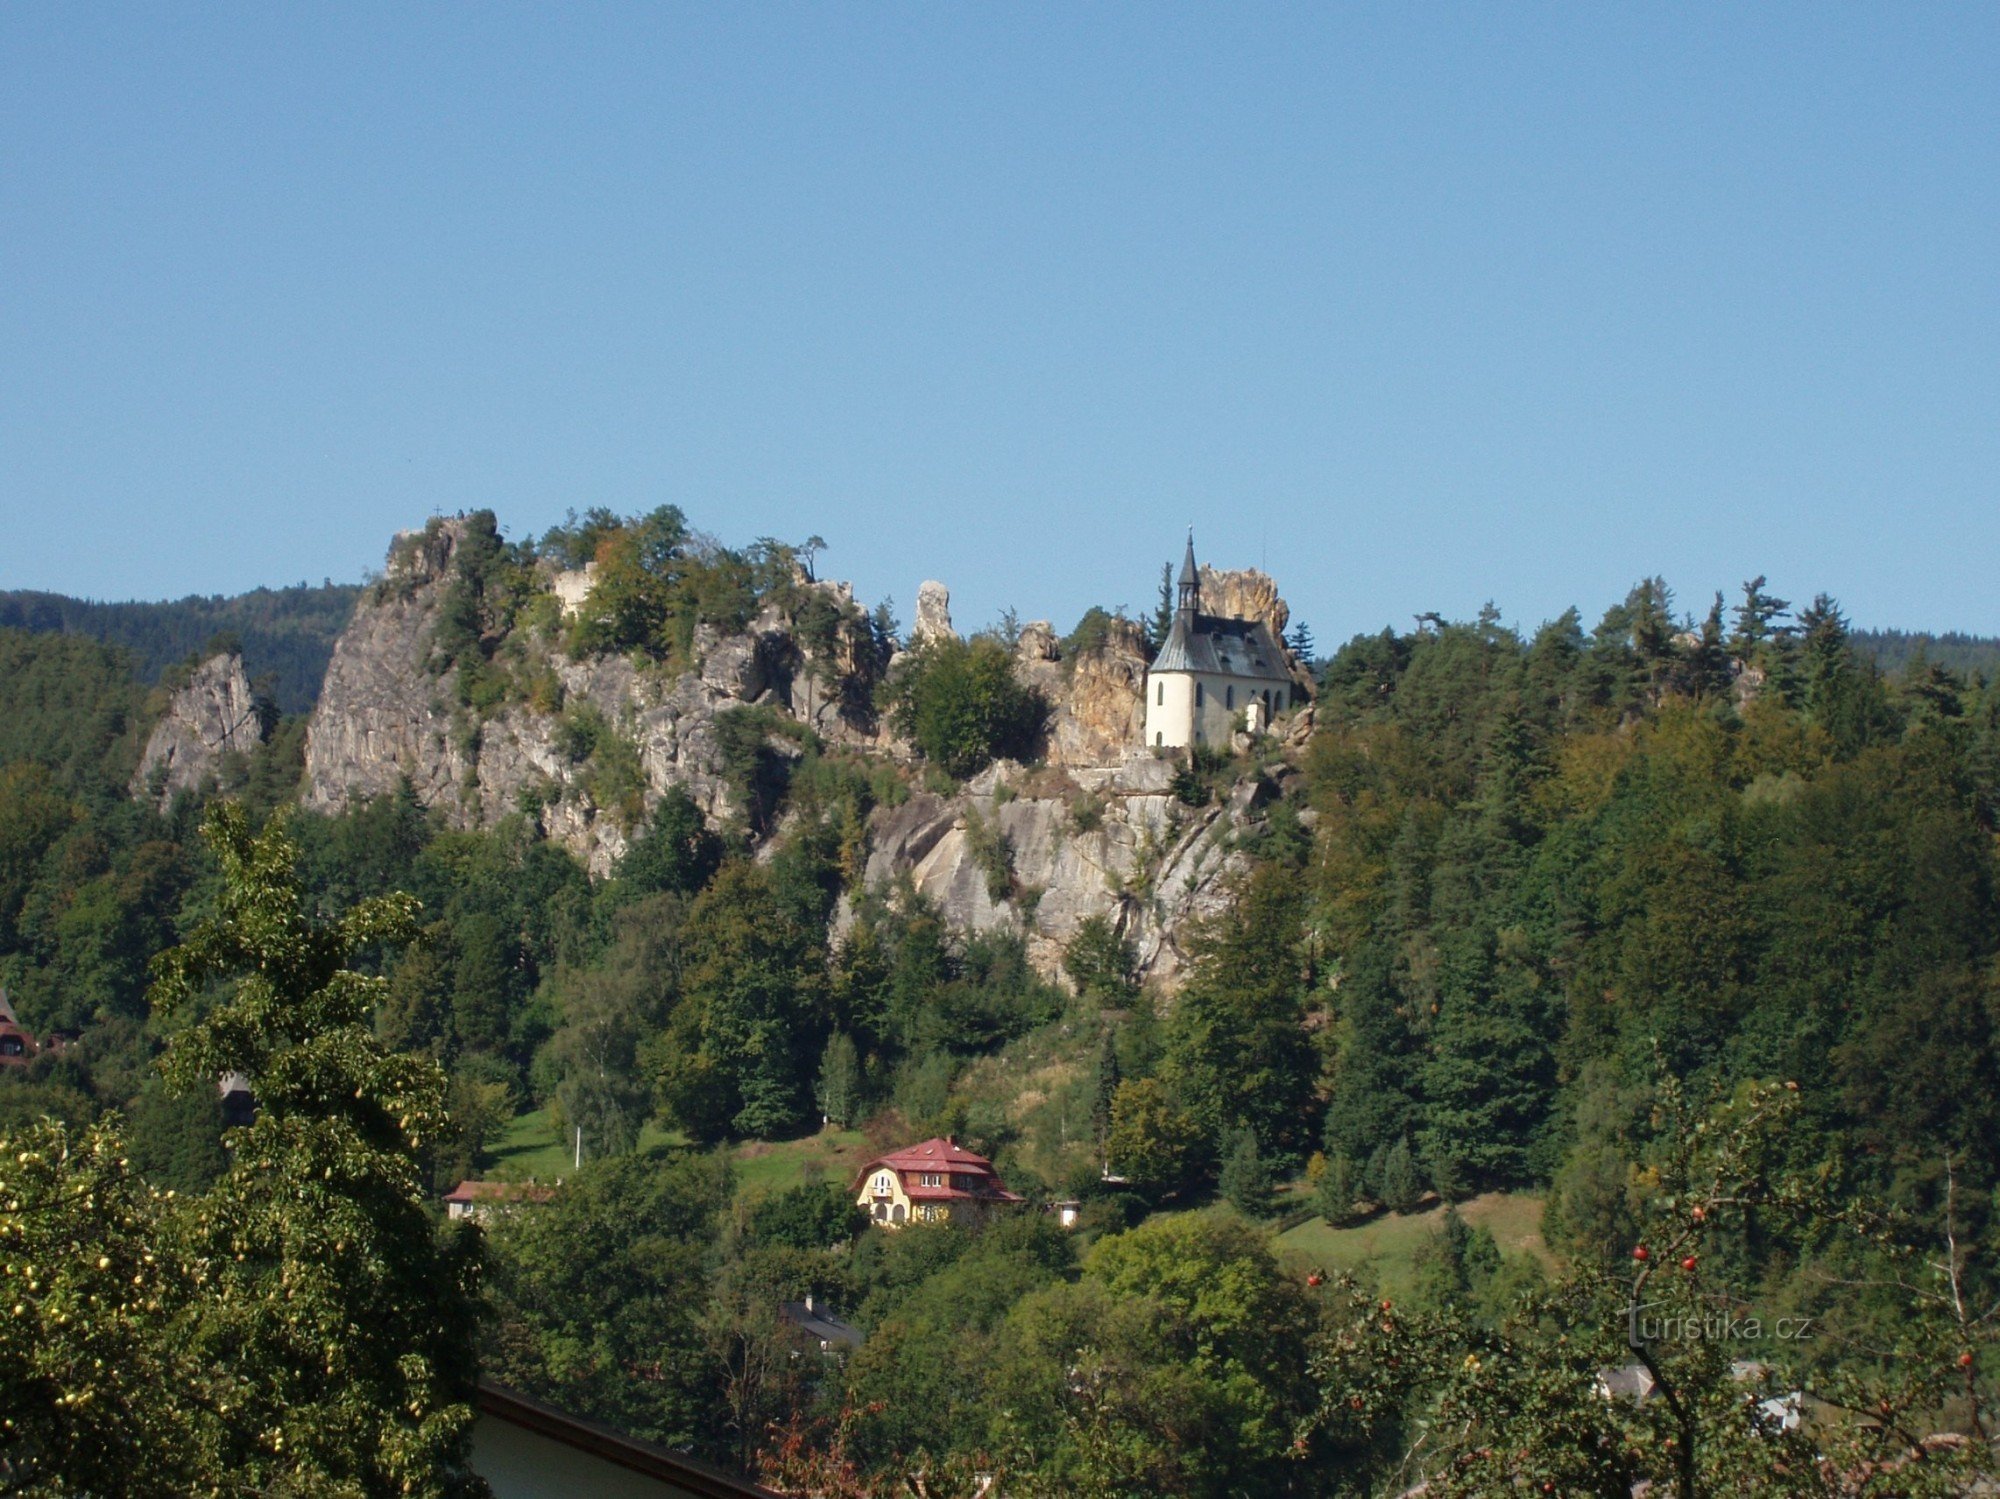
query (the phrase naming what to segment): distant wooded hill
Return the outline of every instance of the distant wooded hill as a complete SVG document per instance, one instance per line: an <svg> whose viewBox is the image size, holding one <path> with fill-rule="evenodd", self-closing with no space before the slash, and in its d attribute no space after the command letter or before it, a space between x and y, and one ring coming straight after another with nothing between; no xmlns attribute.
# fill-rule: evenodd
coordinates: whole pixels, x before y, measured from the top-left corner
<svg viewBox="0 0 2000 1499"><path fill-rule="evenodd" d="M249 676L287 713L302 713L314 705L337 636L347 623L360 590L359 585L302 585L277 589L261 588L236 596L190 596L176 601L100 603L37 591L0 591L0 627L86 637L124 648L142 682L155 683L167 669L225 640L240 646Z"/></svg>
<svg viewBox="0 0 2000 1499"><path fill-rule="evenodd" d="M1984 674L1990 678L2000 677L2000 638L1974 636L1956 632L1937 634L1896 630L1854 630L1850 636L1855 649L1871 657L1884 672L1896 673L1920 655L1931 663L1965 675Z"/></svg>

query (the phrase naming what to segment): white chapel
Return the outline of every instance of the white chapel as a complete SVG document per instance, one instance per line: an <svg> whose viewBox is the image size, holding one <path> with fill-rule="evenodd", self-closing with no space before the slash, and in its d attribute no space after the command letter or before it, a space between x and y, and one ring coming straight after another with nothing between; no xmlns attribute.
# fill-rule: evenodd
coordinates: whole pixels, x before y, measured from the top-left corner
<svg viewBox="0 0 2000 1499"><path fill-rule="evenodd" d="M1299 690L1291 678L1287 654L1264 621L1204 614L1201 609L1200 580L1191 533L1178 582L1178 604L1171 627L1147 673L1144 742L1152 747L1183 748L1204 743L1226 749L1238 727L1257 734L1293 706Z"/></svg>

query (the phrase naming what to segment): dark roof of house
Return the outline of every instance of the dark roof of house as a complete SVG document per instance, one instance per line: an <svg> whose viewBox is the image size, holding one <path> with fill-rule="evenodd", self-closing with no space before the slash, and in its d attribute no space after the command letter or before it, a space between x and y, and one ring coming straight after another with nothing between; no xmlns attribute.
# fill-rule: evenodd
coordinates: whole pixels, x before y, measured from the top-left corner
<svg viewBox="0 0 2000 1499"><path fill-rule="evenodd" d="M860 1347L864 1341L864 1334L856 1327L832 1315L823 1308L813 1308L802 1302L783 1302L779 1309L782 1318L824 1342L839 1343L852 1347Z"/></svg>
<svg viewBox="0 0 2000 1499"><path fill-rule="evenodd" d="M1183 611L1176 614L1169 633L1149 669L1153 672L1193 672L1281 682L1290 681L1286 655L1263 621L1238 619Z"/></svg>
<svg viewBox="0 0 2000 1499"><path fill-rule="evenodd" d="M482 1414L532 1432L637 1473L666 1481L701 1499L783 1499L777 1492L660 1446L627 1435L612 1428L569 1415L563 1411L491 1381L480 1380L476 1406Z"/></svg>

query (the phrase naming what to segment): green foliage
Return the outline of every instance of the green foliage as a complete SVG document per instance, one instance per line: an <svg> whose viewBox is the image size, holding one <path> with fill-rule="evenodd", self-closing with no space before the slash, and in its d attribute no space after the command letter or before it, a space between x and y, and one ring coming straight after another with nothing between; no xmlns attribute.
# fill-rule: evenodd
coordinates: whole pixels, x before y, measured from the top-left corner
<svg viewBox="0 0 2000 1499"><path fill-rule="evenodd" d="M191 1362L218 1371L211 1397L229 1409L220 1437L221 1466L240 1487L440 1493L475 1491L462 1466L470 1429L477 1252L472 1238L434 1239L416 1152L446 1127L443 1074L429 1061L389 1053L374 1042L368 1021L385 985L344 966L359 948L412 935L416 904L406 896L382 896L324 924L303 916L296 848L278 827L253 838L239 810L224 802L211 815L205 831L223 873L215 910L157 962L153 1004L161 1015L187 1018L162 1066L170 1085L207 1096L226 1070L246 1074L258 1101L255 1122L232 1133L230 1170L192 1208L186 1225L200 1302L184 1337ZM233 992L204 1004L215 983L234 979Z"/></svg>
<svg viewBox="0 0 2000 1499"><path fill-rule="evenodd" d="M361 590L357 585L299 585L278 589L260 588L235 597L196 596L160 603L97 603L36 591L0 591L0 632L24 631L58 640L71 636L70 650L92 640L125 655L138 682L152 685L181 662L212 653L220 635L231 636L258 679L269 677L274 704L286 715L305 714L315 703L337 637L347 623ZM0 750L0 762L14 757Z"/></svg>
<svg viewBox="0 0 2000 1499"><path fill-rule="evenodd" d="M1254 1130L1239 1127L1227 1133L1223 1141L1218 1187L1221 1196L1240 1212L1249 1217L1261 1217L1270 1214L1274 1175L1270 1162L1261 1153Z"/></svg>
<svg viewBox="0 0 2000 1499"><path fill-rule="evenodd" d="M865 1082L858 1051L851 1037L844 1032L837 1032L829 1038L822 1057L815 1092L815 1100L826 1120L843 1127L855 1123L862 1106Z"/></svg>
<svg viewBox="0 0 2000 1499"><path fill-rule="evenodd" d="M846 1244L867 1225L866 1215L841 1182L823 1182L798 1185L763 1201L752 1212L749 1227L751 1235L760 1243L804 1250L824 1249Z"/></svg>
<svg viewBox="0 0 2000 1499"><path fill-rule="evenodd" d="M1005 831L996 820L990 822L979 814L976 808L968 807L966 814L966 844L968 852L983 874L985 889L990 901L997 904L1007 900L1013 891L1012 847Z"/></svg>
<svg viewBox="0 0 2000 1499"><path fill-rule="evenodd" d="M1061 660L1067 665L1073 664L1079 655L1103 649L1115 624L1123 623L1123 612L1113 612L1094 605L1086 610L1072 631L1059 642L1058 651Z"/></svg>
<svg viewBox="0 0 2000 1499"><path fill-rule="evenodd" d="M1314 1315L1299 1288L1282 1277L1262 1235L1232 1216L1204 1213L1159 1218L1094 1246L1079 1282L1053 1286L1020 1300L1005 1322L993 1373L997 1434L1030 1493L1227 1495L1324 1492L1328 1475L1298 1462L1293 1446L1295 1425L1315 1403L1302 1371Z"/></svg>
<svg viewBox="0 0 2000 1499"><path fill-rule="evenodd" d="M982 638L967 642L935 636L903 659L883 688L894 729L912 741L927 759L957 779L971 776L996 757L1028 761L1037 756L1049 709L1039 694L1016 680L1011 655L996 641Z"/></svg>
<svg viewBox="0 0 2000 1499"><path fill-rule="evenodd" d="M122 785L136 767L146 730L145 691L134 678L130 661L120 652L87 639L63 635L38 635L0 628L0 766L30 761L47 769L61 784L71 788Z"/></svg>
<svg viewBox="0 0 2000 1499"><path fill-rule="evenodd" d="M788 917L776 871L760 864L735 863L725 866L690 909L684 936L683 978L666 1028L649 1043L646 1051L660 1108L696 1140L713 1141L733 1136L780 1137L806 1119L815 1064L826 1039L821 998L824 982L823 933Z"/></svg>
<svg viewBox="0 0 2000 1499"><path fill-rule="evenodd" d="M492 1376L571 1412L647 1439L714 1454L718 1447L711 1423L716 1404L699 1325L707 1298L704 1249L733 1190L726 1161L682 1152L652 1152L598 1160L570 1178L551 1202L505 1214L491 1229L493 1321L482 1353Z"/></svg>
<svg viewBox="0 0 2000 1499"><path fill-rule="evenodd" d="M1130 1005L1137 994L1137 953L1130 940L1119 936L1106 917L1092 915L1080 923L1063 951L1063 966L1080 995L1108 1009L1123 1009Z"/></svg>
<svg viewBox="0 0 2000 1499"><path fill-rule="evenodd" d="M1196 1118L1178 1104L1164 1083L1154 1077L1121 1082L1112 1094L1105 1150L1112 1173L1155 1193L1171 1193L1188 1185L1203 1162L1204 1135Z"/></svg>
<svg viewBox="0 0 2000 1499"><path fill-rule="evenodd" d="M256 1121L231 1133L228 1166L204 1193L181 1197L140 1185L109 1125L78 1134L48 1123L4 1142L0 1234L16 1314L0 1321L0 1381L10 1393L0 1457L14 1485L28 1492L458 1494L485 1492L464 1467L471 1412L476 1243L464 1235L436 1240L416 1162L419 1148L444 1126L442 1077L430 1063L386 1053L371 1040L366 1021L382 985L345 966L358 947L408 935L415 908L406 897L384 898L322 923L304 912L293 847L278 828L253 838L239 809L223 803L205 829L222 873L212 909L157 966L154 1006L176 1030L163 1067L169 1083L212 1110L221 1073L245 1072L259 1099ZM164 1140L200 1119L154 1122L147 1138L164 1171L210 1172Z"/></svg>

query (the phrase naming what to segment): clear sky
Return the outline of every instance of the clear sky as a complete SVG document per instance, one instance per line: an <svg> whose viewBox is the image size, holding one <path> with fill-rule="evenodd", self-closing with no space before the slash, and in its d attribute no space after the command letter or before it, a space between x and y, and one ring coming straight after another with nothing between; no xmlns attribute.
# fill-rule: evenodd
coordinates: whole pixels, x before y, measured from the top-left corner
<svg viewBox="0 0 2000 1499"><path fill-rule="evenodd" d="M439 511L490 505L517 537L594 503L632 511L671 501L724 540L828 538L823 568L910 616L919 579L947 581L962 628L1012 606L1065 627L1091 601L1143 609L1190 521L1207 561L1267 566L1324 645L1429 610L1464 617L1489 598L1529 626L1577 602L1590 619L1643 574L1663 573L1687 609L1759 572L1795 602L1827 589L1859 623L2000 632L2000 5L772 5L11 5L0 24L0 583L114 599L361 577L397 531Z"/></svg>

